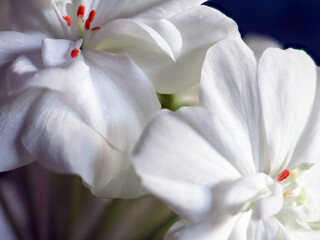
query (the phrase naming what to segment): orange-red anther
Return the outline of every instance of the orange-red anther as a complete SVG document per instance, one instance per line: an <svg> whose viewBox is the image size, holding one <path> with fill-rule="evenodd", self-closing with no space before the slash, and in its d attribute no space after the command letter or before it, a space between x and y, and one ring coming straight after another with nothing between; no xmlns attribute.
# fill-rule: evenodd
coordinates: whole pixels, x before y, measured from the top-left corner
<svg viewBox="0 0 320 240"><path fill-rule="evenodd" d="M91 23L88 18L85 23L85 29L88 30L90 29Z"/></svg>
<svg viewBox="0 0 320 240"><path fill-rule="evenodd" d="M83 18L85 13L85 6L84 5L80 5L77 12L77 17L79 17Z"/></svg>
<svg viewBox="0 0 320 240"><path fill-rule="evenodd" d="M89 15L88 21L89 20L91 23L94 19L96 14L96 11L94 10L92 10Z"/></svg>
<svg viewBox="0 0 320 240"><path fill-rule="evenodd" d="M286 169L283 171L279 174L278 173L277 179L278 181L282 181L288 177L290 173L290 170L288 169Z"/></svg>
<svg viewBox="0 0 320 240"><path fill-rule="evenodd" d="M68 26L71 26L72 25L71 20L71 18L67 16L63 16L63 19L67 22Z"/></svg>
<svg viewBox="0 0 320 240"><path fill-rule="evenodd" d="M100 26L96 26L98 27L94 27L90 30L92 31L96 31L101 29L103 27Z"/></svg>
<svg viewBox="0 0 320 240"><path fill-rule="evenodd" d="M77 57L79 53L79 49L76 48L71 51L71 56L72 58L76 58Z"/></svg>

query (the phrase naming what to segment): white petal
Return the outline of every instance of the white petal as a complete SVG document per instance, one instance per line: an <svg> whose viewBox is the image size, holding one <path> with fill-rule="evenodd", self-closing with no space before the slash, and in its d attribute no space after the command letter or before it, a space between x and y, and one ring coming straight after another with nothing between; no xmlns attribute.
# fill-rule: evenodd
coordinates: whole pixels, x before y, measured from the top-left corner
<svg viewBox="0 0 320 240"><path fill-rule="evenodd" d="M11 9L11 19L16 25L20 31L37 31L42 32L52 37L61 38L68 33L68 27L66 21L62 17L62 15L57 6L57 0L28 0L24 1L16 0L10 0ZM60 3L68 1L61 0Z"/></svg>
<svg viewBox="0 0 320 240"><path fill-rule="evenodd" d="M174 58L172 50L166 41L162 38L160 34L146 24L142 23L129 19L117 19L112 21L107 24L95 34L94 38L91 43L92 47L96 49L103 50L111 52L128 52L135 51L139 50L141 53L141 48L151 48L151 49L155 48L155 52L160 52L164 54L169 56L169 58Z"/></svg>
<svg viewBox="0 0 320 240"><path fill-rule="evenodd" d="M144 48L128 52L134 60L143 70L148 76L154 84L157 91L161 93L175 93L193 85L199 82L202 65L207 49L218 41L229 38L239 37L237 26L234 21L230 19L215 9L204 6L199 6L172 16L165 20L172 24L165 23L164 19L138 19L153 28L166 40L176 57L175 61L166 56L162 53L156 52L152 49ZM182 38L182 48L180 42Z"/></svg>
<svg viewBox="0 0 320 240"><path fill-rule="evenodd" d="M22 135L22 140L23 144L30 154L42 164L49 169L62 173L74 173L80 175L88 187L92 189L105 187L104 191L99 193L101 197L133 197L124 192L115 192L113 188L109 195L107 183L111 181L118 176L121 172L126 170L127 166L123 164L124 154L114 148L100 135L83 122L81 118L69 105L67 99L62 94L54 93L44 92L41 99L37 101L36 107L28 121ZM133 188L130 193L134 196L141 194L141 190L136 192L133 190L141 188L130 182L131 178L127 179ZM125 189L122 185L118 185L119 189ZM127 181L122 184L128 184Z"/></svg>
<svg viewBox="0 0 320 240"><path fill-rule="evenodd" d="M250 48L254 53L257 59L260 59L263 53L266 49L271 47L275 48L279 48L283 49L283 45L279 42L272 38L268 36L255 34L248 34L247 36L246 34L243 40Z"/></svg>
<svg viewBox="0 0 320 240"><path fill-rule="evenodd" d="M311 111L311 114L304 130L295 149L294 155L292 157L289 167L294 167L298 166L301 162L312 162L319 163L320 157L320 148L318 147L320 140L320 68L317 68L317 87L316 94L313 107Z"/></svg>
<svg viewBox="0 0 320 240"><path fill-rule="evenodd" d="M33 109L31 105L36 98L37 100L38 92L36 91L30 91L14 97L1 98L0 103L0 150L1 154L0 167L0 171L5 171L13 169L31 163L33 160L29 154L25 150L20 141L21 132L25 126L25 120L29 111Z"/></svg>
<svg viewBox="0 0 320 240"><path fill-rule="evenodd" d="M165 240L192 240L196 239L207 240L222 240L229 239L229 237L232 232L234 226L238 220L239 216L230 217L226 216L221 216L216 218L197 223L192 223L188 222L180 221L174 224L169 230L165 237Z"/></svg>
<svg viewBox="0 0 320 240"><path fill-rule="evenodd" d="M139 18L148 18L146 19L156 18L160 19L169 18L177 14L199 6L206 1L204 0L169 0L171 1L166 0L159 4L154 6L154 7L147 9L134 17Z"/></svg>
<svg viewBox="0 0 320 240"><path fill-rule="evenodd" d="M248 236L247 239L250 240L276 240L281 239L291 240L291 238L287 238L288 234L289 235L282 225L278 220L274 218L270 218L270 219L263 221L262 220L258 221L251 221L248 228L247 232Z"/></svg>
<svg viewBox="0 0 320 240"><path fill-rule="evenodd" d="M58 67L68 63L73 60L71 56L71 54L72 50L77 49L79 50L82 44L83 40L81 39L76 42L71 41L62 39L49 39L47 38L42 41L42 59L44 66L48 68L51 67ZM79 53L77 57L77 59L81 58L81 60L84 60L82 56L79 51Z"/></svg>
<svg viewBox="0 0 320 240"><path fill-rule="evenodd" d="M283 191L282 187L278 184L272 184L274 185L269 186L270 192L271 190L271 195L260 199L256 202L256 205L253 210L252 217L253 219L258 220L263 220L267 219L272 216L277 214L282 208L283 204Z"/></svg>
<svg viewBox="0 0 320 240"><path fill-rule="evenodd" d="M33 33L25 33L5 31L4 32L0 32L0 65L13 60L18 56L24 54L32 52L41 48L41 42L44 37L47 37L44 34L35 32Z"/></svg>
<svg viewBox="0 0 320 240"><path fill-rule="evenodd" d="M39 69L38 63L35 66L35 61L39 61L40 54L38 54L29 58L26 56L21 56L14 61L8 70L7 76L8 94L9 95L17 94L30 88L45 88L58 91L72 91L77 88L77 87L89 74L89 68L84 62L77 60L72 61L62 67L49 68Z"/></svg>
<svg viewBox="0 0 320 240"><path fill-rule="evenodd" d="M82 87L82 92L78 98L82 103L82 112L88 113L85 118L89 120L88 124L108 140L113 146L122 151L127 151L132 149L133 145L138 139L148 120L154 112L160 109L160 105L152 85L146 77L126 55L116 55L95 51L86 51L84 55L90 67L90 77L93 87L93 91L89 91L88 87Z"/></svg>
<svg viewBox="0 0 320 240"><path fill-rule="evenodd" d="M315 65L310 57L302 51L294 50L290 49L285 51L271 48L264 52L260 60L258 73L258 77L262 112L266 135L266 152L260 164L264 165L264 172L268 172L270 176L274 176L286 168L293 153L296 144L301 134L307 123L314 100L316 85L316 76Z"/></svg>
<svg viewBox="0 0 320 240"><path fill-rule="evenodd" d="M212 213L217 216L224 214L228 214L235 215L241 212L249 210L251 204L255 204L253 212L253 217L260 218L265 217L257 214L262 213L270 213L271 215L279 212L282 206L282 199L272 199L273 195L276 195L278 198L278 190L276 193L272 192L272 195L267 197L263 196L263 192L267 189L271 188L273 180L268 176L262 173L258 173L256 174L242 177L234 181L221 183L213 187L212 196L213 194L213 200ZM276 208L271 210L269 206L271 203L275 204ZM261 204L260 205L260 201L266 203L266 207ZM274 189L270 189L271 191ZM278 207L280 204L280 208ZM281 196L282 198L282 191Z"/></svg>
<svg viewBox="0 0 320 240"><path fill-rule="evenodd" d="M211 144L215 141L214 132L215 128L210 129L210 124L215 125L211 118L206 118L211 114L200 108L186 108L175 113L164 111L160 114L156 115L151 123L145 131L137 146L133 155L133 160L137 173L142 179L143 186L152 193L163 200L175 211L181 216L187 219L194 219L199 220L210 213L209 209L211 200L210 187L220 182L235 179L240 176L236 169L223 157L223 149L217 149Z"/></svg>
<svg viewBox="0 0 320 240"><path fill-rule="evenodd" d="M108 21L118 18L128 18L148 9L152 9L155 5L156 6L160 3L168 1L169 0L147 0L149 1L141 0L110 0L106 1L104 0L96 1L92 1L91 8L97 10L97 15L94 21L95 24L100 25L104 25ZM82 0L82 2L87 3L87 0Z"/></svg>
<svg viewBox="0 0 320 240"><path fill-rule="evenodd" d="M282 212L286 213L290 217L292 217L297 220L305 223L320 222L320 187L318 183L320 182L320 178L319 174L320 168L320 164L315 164L308 170L304 171L298 175L298 185L302 188L302 192L304 200L304 203L300 206L298 206L294 203L290 204L290 203L286 204L284 209Z"/></svg>
<svg viewBox="0 0 320 240"><path fill-rule="evenodd" d="M260 136L260 129L259 122L260 118L259 103L256 76L256 60L251 50L245 45L241 39L223 40L211 47L206 56L202 71L202 75L200 85L200 101L204 107L216 114L222 121L234 126L235 135L239 136L238 140L234 140L234 142L242 141L248 143L246 153L252 152L243 156L253 169L259 170L259 159L260 152L259 148Z"/></svg>

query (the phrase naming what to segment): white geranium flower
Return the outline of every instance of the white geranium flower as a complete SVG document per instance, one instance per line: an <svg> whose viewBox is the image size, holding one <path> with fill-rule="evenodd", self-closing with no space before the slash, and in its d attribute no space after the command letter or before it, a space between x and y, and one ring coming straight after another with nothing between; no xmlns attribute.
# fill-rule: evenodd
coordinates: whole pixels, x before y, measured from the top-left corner
<svg viewBox="0 0 320 240"><path fill-rule="evenodd" d="M320 147L320 114L319 110L320 90L317 86L316 65L303 51L294 50L266 49L258 64L251 50L240 40L224 40L215 45L208 51L202 72L202 78L200 86L200 98L204 108L196 107L186 107L174 113L165 111L157 115L146 130L134 153L134 164L145 188L163 200L180 216L184 219L175 224L168 232L166 239L213 239L217 240L234 239L242 240L247 239L320 239L320 178L319 171Z"/></svg>
<svg viewBox="0 0 320 240"><path fill-rule="evenodd" d="M149 0L136 0L132 1L120 0L69 1L65 0L10 0L12 14L16 30L30 32L0 32L0 150L1 154L0 171L10 170L37 160L47 167L59 172L79 174L94 194L104 197L118 197L127 198L139 196L143 193L132 167L129 155L150 115L160 108L154 89L145 74L152 80L159 91L190 84L184 74L183 66L190 61L195 67L189 71L200 73L201 60L209 46L221 39L238 36L237 27L234 22L217 11L200 5L204 1L192 0ZM138 64L144 72L139 69Z"/></svg>

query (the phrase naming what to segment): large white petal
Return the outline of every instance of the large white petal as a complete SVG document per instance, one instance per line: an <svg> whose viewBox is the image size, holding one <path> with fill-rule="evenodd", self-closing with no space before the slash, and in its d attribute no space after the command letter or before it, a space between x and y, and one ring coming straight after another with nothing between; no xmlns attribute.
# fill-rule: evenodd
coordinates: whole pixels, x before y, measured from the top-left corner
<svg viewBox="0 0 320 240"><path fill-rule="evenodd" d="M247 239L250 240L288 240L292 238L288 238L289 233L287 233L287 231L277 219L273 218L269 218L268 220L252 221L250 223L247 232Z"/></svg>
<svg viewBox="0 0 320 240"><path fill-rule="evenodd" d="M127 166L123 162L124 154L110 145L104 138L85 123L77 113L72 108L72 104L67 97L60 93L56 92L43 91L42 98L38 100L35 108L29 117L21 137L24 146L33 157L46 167L52 170L62 173L74 173L80 175L88 187L95 193L95 189L105 187L104 191L97 192L100 197L126 197L124 198L137 197L143 193L138 183L131 182L133 176L129 175L122 176L127 180L118 185L119 190L127 190L123 185L128 184L133 188L128 192L120 191L116 191L112 187L109 193L108 183L118 176L121 172L126 170Z"/></svg>
<svg viewBox="0 0 320 240"><path fill-rule="evenodd" d="M222 216L196 223L187 222L183 221L179 221L172 226L169 230L165 237L165 240L192 240L196 239L207 240L224 240L229 239L232 233L234 227L238 220L241 215L237 216L232 216L234 217L226 216ZM230 239L236 239L235 237Z"/></svg>
<svg viewBox="0 0 320 240"><path fill-rule="evenodd" d="M83 62L77 60L70 62L62 67L58 67L50 68L39 69L37 65L32 61L35 58L31 59L26 56L19 56L12 64L8 70L7 75L7 82L8 90L7 88L8 95L16 94L26 90L30 88L45 88L58 91L65 91L77 89L77 85L80 85L86 78L89 74L89 69L87 65ZM36 57L40 57L39 53Z"/></svg>
<svg viewBox="0 0 320 240"><path fill-rule="evenodd" d="M274 176L286 168L288 164L301 134L307 123L314 100L316 88L316 71L314 62L305 52L291 49L285 51L278 49L274 49L270 48L264 52L260 60L258 71L258 76L261 105L266 136L266 151L263 158L261 158L261 163L264 167L264 172L268 172L270 176Z"/></svg>
<svg viewBox="0 0 320 240"><path fill-rule="evenodd" d="M140 19L155 29L170 45L175 56L175 62L168 58L158 54L138 51L133 51L129 54L135 61L146 73L153 83L157 91L161 93L175 93L193 85L199 82L202 64L207 50L218 41L229 38L239 37L238 28L234 21L230 19L215 9L204 6L199 7L174 15L166 20L172 24L163 24L164 20L146 20ZM179 44L173 44L181 40L177 37L173 38L172 36L178 36L175 31L177 30L182 40L182 46Z"/></svg>
<svg viewBox="0 0 320 240"><path fill-rule="evenodd" d="M157 91L164 93L173 93L184 89L199 82L201 69L205 54L208 48L215 43L220 40L228 38L239 37L237 26L235 22L216 10L205 6L200 6L176 14L165 19L149 18L145 19L141 17L128 20L116 20L106 25L97 33L92 42L92 46L102 50L112 51L116 53L121 52L126 52L136 62L152 81ZM117 27L120 23L123 23L121 28ZM130 25L124 26L129 23Z"/></svg>
<svg viewBox="0 0 320 240"><path fill-rule="evenodd" d="M215 139L215 128L210 129L210 124L221 128L221 132L225 130L223 126L216 123L209 118L210 114L203 109L197 108L186 108L175 113L164 111L154 117L152 122L145 131L137 146L133 155L133 160L137 173L142 179L143 186L148 190L163 200L175 211L181 216L187 219L199 220L210 213L211 204L211 192L210 187L218 183L238 178L240 175L230 162L226 160L222 153L225 149L216 149L212 144ZM226 141L229 139L221 139Z"/></svg>
<svg viewBox="0 0 320 240"><path fill-rule="evenodd" d="M238 156L246 158L247 163L255 169L259 170L259 158L260 152L259 148L260 136L260 129L259 122L260 118L259 103L256 76L256 61L252 52L244 43L241 39L230 39L222 41L211 47L206 56L202 71L200 86L200 101L204 107L216 114L222 121L234 126L235 135L240 137L233 142L243 141L250 144L246 146L245 156Z"/></svg>
<svg viewBox="0 0 320 240"><path fill-rule="evenodd" d="M37 32L34 32L24 33L9 31L2 31L4 32L0 32L0 65L2 65L7 62L9 62L13 60L20 55L26 54L40 49L41 45L42 39L46 37L47 36L41 33Z"/></svg>
<svg viewBox="0 0 320 240"><path fill-rule="evenodd" d="M33 160L29 154L26 151L20 141L21 133L25 127L25 120L30 110L34 109L33 108L32 104L35 99L37 99L38 93L35 89L34 91L29 91L13 97L0 98L0 151L1 155L0 166L0 171L5 171L13 169L31 163Z"/></svg>
<svg viewBox="0 0 320 240"><path fill-rule="evenodd" d="M10 0L9 2L11 6L11 18L20 31L37 31L42 32L52 37L61 38L70 32L69 31L66 21L62 18L62 14L58 7L60 3L65 5L69 1L65 0L27 0L23 1L17 0Z"/></svg>
<svg viewBox="0 0 320 240"><path fill-rule="evenodd" d="M313 107L309 119L303 132L295 149L294 155L292 157L289 166L290 168L298 166L301 162L310 162L319 163L320 159L320 150L319 146L320 138L320 68L317 68L317 87L316 94Z"/></svg>
<svg viewBox="0 0 320 240"><path fill-rule="evenodd" d="M128 18L137 14L147 9L151 9L161 3L169 1L167 0L147 0L149 1L141 0L120 0L122 1L116 0L94 0L96 1L91 0L91 9L95 9L97 11L97 15L93 23L99 25L104 25L108 21L118 18ZM85 0L80 1L85 4L89 1Z"/></svg>
<svg viewBox="0 0 320 240"><path fill-rule="evenodd" d="M138 22L131 19L117 19L112 21L107 24L95 34L93 40L89 44L91 45L84 45L87 47L110 52L128 52L146 49L152 49L152 51L162 53L170 58L174 58L172 50L169 45L157 31L147 25L143 23Z"/></svg>
<svg viewBox="0 0 320 240"><path fill-rule="evenodd" d="M85 93L88 89L82 88L84 94L88 95L83 99L83 111L90 113L89 116L93 121L90 120L90 125L109 141L113 146L123 151L127 151L132 149L133 145L138 139L146 123L153 113L160 109L160 105L155 92L151 83L146 77L126 55L116 55L95 51L86 51L84 54L87 62L90 68L90 78L92 82L94 91L91 95ZM99 122L94 123L94 119L98 119ZM78 98L82 98L80 95Z"/></svg>
<svg viewBox="0 0 320 240"><path fill-rule="evenodd" d="M135 18L145 18L150 19L154 18L161 19L166 19L171 17L186 10L198 7L199 6L206 1L204 0L166 0L161 3L151 8L145 10L135 16Z"/></svg>

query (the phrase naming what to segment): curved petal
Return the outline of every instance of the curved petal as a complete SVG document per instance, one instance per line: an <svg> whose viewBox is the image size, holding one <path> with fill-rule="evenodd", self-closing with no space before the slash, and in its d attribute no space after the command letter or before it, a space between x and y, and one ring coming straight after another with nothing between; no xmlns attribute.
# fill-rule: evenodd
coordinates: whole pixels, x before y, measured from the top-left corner
<svg viewBox="0 0 320 240"><path fill-rule="evenodd" d="M259 124L260 118L259 100L256 77L256 61L252 52L244 43L241 39L230 39L221 41L209 49L203 65L199 91L200 95L200 101L205 108L217 115L222 121L234 126L235 135L239 137L240 141L248 142L246 152L252 152L245 155L249 164L253 165L253 169L259 170L260 146L260 126Z"/></svg>
<svg viewBox="0 0 320 240"><path fill-rule="evenodd" d="M211 200L211 186L226 181L238 178L240 175L234 167L224 157L221 152L224 149L215 149L211 142L215 140L214 135L214 128L206 127L204 126L216 125L212 118L206 118L211 114L200 108L186 108L175 113L164 111L155 116L140 139L133 154L133 160L137 173L142 179L142 183L145 188L167 203L168 205L182 217L187 219L198 220L210 214ZM190 124L190 122L197 122L197 124ZM224 128L220 125L221 130L222 132ZM200 130L203 127L206 131Z"/></svg>
<svg viewBox="0 0 320 240"><path fill-rule="evenodd" d="M89 69L87 65L81 61L73 61L66 65L62 67L39 69L38 68L31 59L26 56L19 56L12 64L8 70L7 77L8 95L17 94L26 90L30 88L45 88L58 91L66 91L76 89L79 84L89 75ZM40 59L36 59L37 61Z"/></svg>
<svg viewBox="0 0 320 240"><path fill-rule="evenodd" d="M150 49L157 48L153 51L158 52L163 52L166 56L167 54L170 58L174 58L172 50L166 41L162 38L160 34L150 27L144 23L140 23L131 19L117 19L110 22L97 32L94 37L90 44L94 49L103 50L110 52L128 52L140 50L144 48Z"/></svg>
<svg viewBox="0 0 320 240"><path fill-rule="evenodd" d="M205 0L165 0L151 8L145 10L135 16L135 18L143 18L156 19L154 18L160 19L164 19L169 18L177 14L199 6L203 3L207 1Z"/></svg>
<svg viewBox="0 0 320 240"><path fill-rule="evenodd" d="M37 99L38 93L36 90L23 93L13 97L1 98L0 105L0 150L1 154L0 167L0 171L5 171L17 168L24 165L31 163L33 160L29 154L26 151L20 141L21 132L25 126L25 120L29 111L33 108L33 102Z"/></svg>
<svg viewBox="0 0 320 240"><path fill-rule="evenodd" d="M116 55L95 51L87 51L83 53L90 68L90 78L93 86L91 94L87 86L82 88L83 93L77 98L82 98L82 112L88 113L86 117L89 117L89 125L103 136L115 147L121 151L127 151L132 149L133 145L138 139L142 131L151 115L160 109L160 105L152 85L146 77L126 55ZM94 121L99 118L98 122Z"/></svg>
<svg viewBox="0 0 320 240"><path fill-rule="evenodd" d="M32 52L41 48L42 39L46 37L44 34L36 32L23 33L10 31L2 31L4 32L0 32L0 65L2 65L7 62L13 61L14 59L20 55L23 55Z"/></svg>
<svg viewBox="0 0 320 240"><path fill-rule="evenodd" d="M20 31L37 31L42 32L52 37L62 38L69 32L68 27L65 21L62 17L61 13L58 8L58 4L65 4L70 1L64 0L28 0L24 1L16 0L10 0L11 9L11 19L16 25Z"/></svg>
<svg viewBox="0 0 320 240"><path fill-rule="evenodd" d="M232 233L234 226L239 218L239 216L227 217L229 216L221 216L213 219L208 219L208 220L196 223L192 223L188 222L180 221L174 224L169 230L164 239L167 240L192 240L196 239L207 240L222 240L229 239L229 237Z"/></svg>
<svg viewBox="0 0 320 240"><path fill-rule="evenodd" d="M307 170L300 173L297 178L298 183L302 190L302 196L304 200L302 204L299 206L294 202L289 202L283 206L286 207L281 211L289 215L288 217L294 218L303 223L307 225L306 228L313 229L313 227L308 227L308 223L312 224L313 223L319 223L320 219L320 204L319 206L320 198L320 187L318 183L320 182L320 178L319 174L320 168L320 164L314 164L311 168Z"/></svg>
<svg viewBox="0 0 320 240"><path fill-rule="evenodd" d="M34 109L30 114L22 135L22 139L23 145L33 157L46 167L52 170L62 173L74 173L80 175L87 186L91 189L100 188L105 187L104 191L99 192L99 197L135 197L141 193L140 186L130 182L132 177L123 176L128 181L124 181L118 186L120 190L126 189L123 185L128 184L133 188L130 195L125 192L115 192L113 188L109 191L107 184L128 168L123 163L123 159L125 154L114 148L100 135L86 124L76 112L72 108L71 104L66 97L58 93L43 91L42 97L38 101ZM136 193L134 189L138 190Z"/></svg>
<svg viewBox="0 0 320 240"><path fill-rule="evenodd" d="M314 62L305 52L291 49L285 51L271 48L264 52L260 60L258 71L258 78L262 113L266 136L266 151L262 159L261 163L264 167L264 172L268 172L270 176L274 176L286 168L289 162L301 134L307 123L314 101L316 86L316 71Z"/></svg>
<svg viewBox="0 0 320 240"><path fill-rule="evenodd" d="M109 0L105 1L105 0L94 1L90 0L92 1L91 8L97 10L97 15L95 19L94 23L98 25L103 25L107 22L117 18L129 18L147 9L151 8L151 9L161 3L168 1L169 0L147 0L149 1L141 0ZM83 4L87 2L86 0L82 0Z"/></svg>
<svg viewBox="0 0 320 240"><path fill-rule="evenodd" d="M320 159L320 148L318 147L320 140L320 69L318 66L317 71L317 87L316 94L313 107L311 111L311 114L304 130L295 149L294 153L288 166L291 168L298 166L301 162L308 162L319 163Z"/></svg>
<svg viewBox="0 0 320 240"><path fill-rule="evenodd" d="M72 50L77 49L80 51L80 48L83 42L83 40L81 39L75 42L63 39L51 39L47 38L42 40L42 59L44 66L48 68L51 67L57 67L62 66L69 62L73 60L71 54ZM82 56L81 54L76 57L78 60L79 58L83 61L84 61Z"/></svg>
<svg viewBox="0 0 320 240"><path fill-rule="evenodd" d="M129 54L133 59L143 70L152 81L157 91L161 93L175 93L193 85L199 82L202 65L207 49L217 42L224 39L239 37L238 28L234 21L230 19L215 9L204 6L199 6L172 16L165 20L172 24L164 23L164 19L138 19L153 28L166 40L172 49L172 51L176 56L174 61L166 56L162 53L156 53L146 48L138 51L130 51ZM180 41L180 37L182 40L182 44L172 44Z"/></svg>
<svg viewBox="0 0 320 240"><path fill-rule="evenodd" d="M274 218L269 218L268 220L252 221L250 223L247 232L247 239L250 240L257 240L255 239L264 240L269 240L284 239L288 240L293 238L289 237L290 233L286 230L278 220Z"/></svg>

